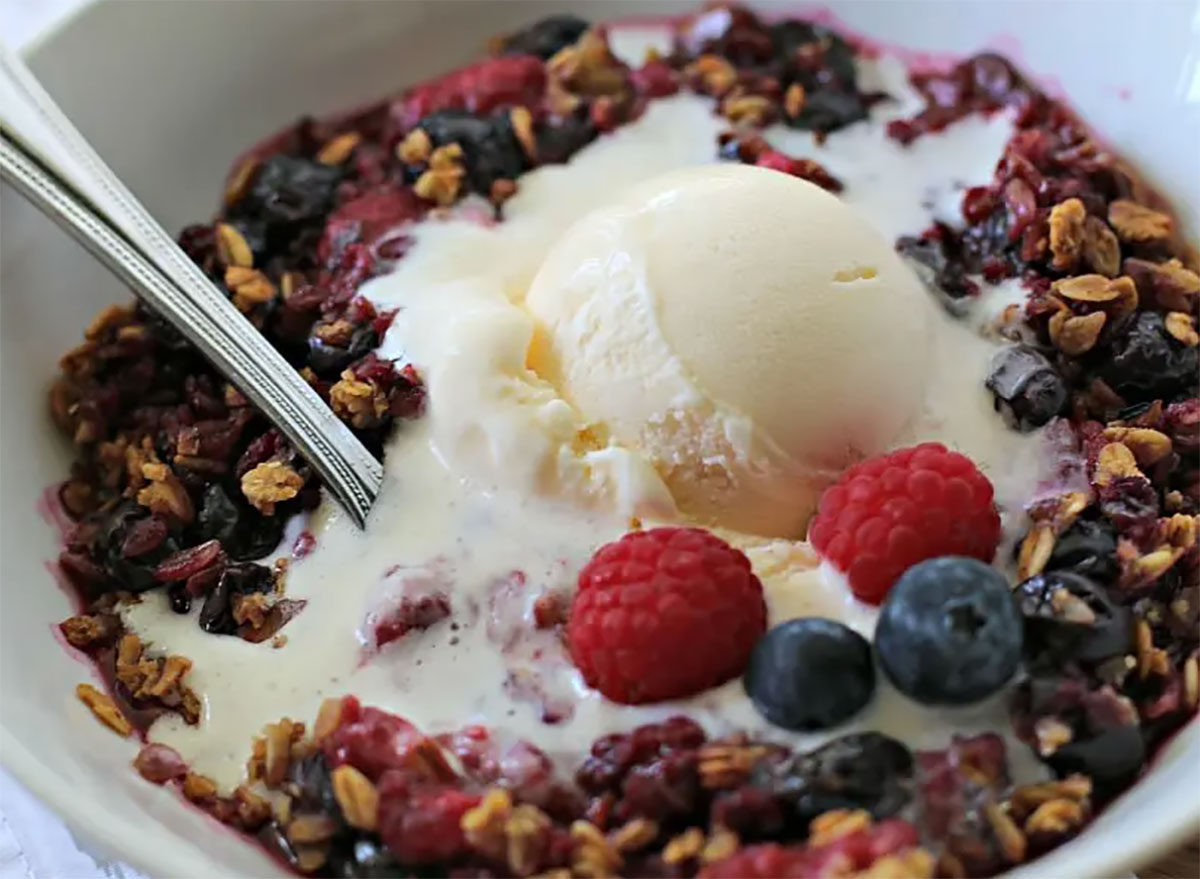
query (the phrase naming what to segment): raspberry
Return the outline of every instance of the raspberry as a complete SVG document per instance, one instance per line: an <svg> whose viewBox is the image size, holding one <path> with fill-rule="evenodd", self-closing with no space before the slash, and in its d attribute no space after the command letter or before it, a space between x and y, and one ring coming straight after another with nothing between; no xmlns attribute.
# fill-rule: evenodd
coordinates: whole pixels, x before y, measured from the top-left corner
<svg viewBox="0 0 1200 879"><path fill-rule="evenodd" d="M579 574L577 593L567 627L571 656L588 684L616 702L635 704L688 696L724 682L742 672L753 646L765 629L766 611L762 588L745 555L706 531L690 528L660 528L631 533L601 548Z"/></svg>
<svg viewBox="0 0 1200 879"><path fill-rule="evenodd" d="M969 556L991 563L1000 537L1000 521L993 504L993 486L969 459L936 443L927 443L867 460L848 470L839 481L824 492L809 531L810 542L832 564L847 575L852 592L863 601L878 605L905 569L922 560L943 555Z"/></svg>
<svg viewBox="0 0 1200 879"><path fill-rule="evenodd" d="M479 804L480 798L456 788L442 785L414 786L410 777L405 772L389 771L381 779L378 787L379 797L378 816L380 837L400 862L407 864L433 864L451 860L465 852L467 845L461 826L461 819L465 813Z"/></svg>

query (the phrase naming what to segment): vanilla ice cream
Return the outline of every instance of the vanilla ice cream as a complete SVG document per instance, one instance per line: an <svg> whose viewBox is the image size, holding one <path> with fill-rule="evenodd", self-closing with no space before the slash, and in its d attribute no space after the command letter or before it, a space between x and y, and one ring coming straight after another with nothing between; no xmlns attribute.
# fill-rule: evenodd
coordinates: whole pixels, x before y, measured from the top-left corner
<svg viewBox="0 0 1200 879"><path fill-rule="evenodd" d="M684 512L706 523L763 535L801 537L820 493L851 461L883 451L922 405L929 371L932 327L928 296L885 239L854 210L813 184L773 171L738 164L673 171L633 188L616 202L581 219L553 246L525 301L542 326L529 363L584 415L651 458Z"/></svg>

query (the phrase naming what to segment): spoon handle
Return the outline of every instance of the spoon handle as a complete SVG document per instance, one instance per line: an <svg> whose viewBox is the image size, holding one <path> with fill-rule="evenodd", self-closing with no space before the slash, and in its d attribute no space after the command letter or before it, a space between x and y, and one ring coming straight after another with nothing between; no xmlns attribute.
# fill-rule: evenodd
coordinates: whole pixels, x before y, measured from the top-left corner
<svg viewBox="0 0 1200 879"><path fill-rule="evenodd" d="M71 234L204 355L224 377L231 381L283 434L317 472L356 524L363 525L382 483L382 466L312 389L163 230L92 149L15 55L0 45L0 175L45 214Z"/></svg>

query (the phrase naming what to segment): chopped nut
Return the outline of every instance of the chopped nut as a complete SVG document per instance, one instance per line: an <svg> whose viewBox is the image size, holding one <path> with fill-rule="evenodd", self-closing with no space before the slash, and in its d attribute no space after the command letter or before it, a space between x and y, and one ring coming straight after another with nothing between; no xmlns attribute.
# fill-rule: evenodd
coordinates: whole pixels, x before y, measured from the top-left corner
<svg viewBox="0 0 1200 879"><path fill-rule="evenodd" d="M216 227L216 247L218 258L223 265L249 268L253 266L253 253L248 243L240 231L232 225L227 223L218 223Z"/></svg>
<svg viewBox="0 0 1200 879"><path fill-rule="evenodd" d="M1041 804L1025 821L1024 829L1027 834L1063 835L1082 825L1086 815L1085 807L1078 801L1067 799L1055 799Z"/></svg>
<svg viewBox="0 0 1200 879"><path fill-rule="evenodd" d="M1130 583L1145 584L1152 583L1168 571L1183 555L1183 550L1169 547L1161 547L1135 559L1128 576Z"/></svg>
<svg viewBox="0 0 1200 879"><path fill-rule="evenodd" d="M1084 802L1091 796L1092 784L1090 778L1081 774L1075 774L1062 779L1050 782L1021 786L1014 791L1010 801L1010 808L1014 817L1022 818L1032 813L1038 807L1045 803L1057 800L1067 800L1077 802Z"/></svg>
<svg viewBox="0 0 1200 879"><path fill-rule="evenodd" d="M352 131L344 133L333 138L321 147L315 158L319 163L332 166L339 165L346 161L361 142L362 138L361 134Z"/></svg>
<svg viewBox="0 0 1200 879"><path fill-rule="evenodd" d="M1051 209L1049 217L1050 248L1052 256L1052 267L1059 271L1068 271L1076 266L1083 252L1085 225L1087 212L1081 200L1077 198L1070 198L1056 205Z"/></svg>
<svg viewBox="0 0 1200 879"><path fill-rule="evenodd" d="M378 809L379 799L378 792L373 783L358 770L346 763L335 769L332 774L332 786L334 795L347 823L357 829L368 832L374 832L378 826Z"/></svg>
<svg viewBox="0 0 1200 879"><path fill-rule="evenodd" d="M1164 520L1160 520L1164 525L1164 539L1172 547L1186 551L1196 546L1200 527L1198 517L1181 514L1176 514Z"/></svg>
<svg viewBox="0 0 1200 879"><path fill-rule="evenodd" d="M1119 426L1106 428L1103 435L1105 439L1124 445L1132 453L1138 467L1149 468L1172 453L1172 444L1169 437L1159 431L1147 428L1137 428Z"/></svg>
<svg viewBox="0 0 1200 879"><path fill-rule="evenodd" d="M232 618L239 625L247 625L252 629L261 629L267 621L269 613L274 604L265 594L256 592L244 595L235 595L231 600Z"/></svg>
<svg viewBox="0 0 1200 879"><path fill-rule="evenodd" d="M138 698L157 698L161 699L180 687L182 683L182 679L192 667L191 660L183 656L172 655L164 659L155 679L146 681L136 694Z"/></svg>
<svg viewBox="0 0 1200 879"><path fill-rule="evenodd" d="M1001 852L1009 863L1016 864L1024 860L1027 848L1026 838L1019 827L1002 807L994 803L989 803L984 807L984 811L995 836Z"/></svg>
<svg viewBox="0 0 1200 879"><path fill-rule="evenodd" d="M622 863L622 858L605 836L590 822L583 820L575 820L570 827L570 834L574 844L571 866L573 875L582 879L604 879L615 875Z"/></svg>
<svg viewBox="0 0 1200 879"><path fill-rule="evenodd" d="M60 629L68 642L74 647L85 650L95 646L107 643L114 638L118 630L118 621L110 615L79 615L68 618L60 624Z"/></svg>
<svg viewBox="0 0 1200 879"><path fill-rule="evenodd" d="M429 158L429 167L417 180L414 185L414 191L420 198L445 206L453 204L461 193L465 173L462 148L456 143L451 143L433 150Z"/></svg>
<svg viewBox="0 0 1200 879"><path fill-rule="evenodd" d="M168 517L187 525L193 521L195 513L189 494L170 467L160 462L150 462L141 465L140 476L149 483L137 492L137 502L154 512Z"/></svg>
<svg viewBox="0 0 1200 879"><path fill-rule="evenodd" d="M1098 311L1085 315L1073 315L1069 310L1063 310L1056 313L1050 320L1048 327L1051 340L1058 349L1069 356L1077 357L1091 350L1096 344L1107 321L1106 312Z"/></svg>
<svg viewBox="0 0 1200 879"><path fill-rule="evenodd" d="M501 788L494 788L487 791L477 806L465 812L460 820L460 827L468 843L478 851L493 859L502 861L507 859L508 842L505 833L505 826L513 806L511 797L507 791Z"/></svg>
<svg viewBox="0 0 1200 879"><path fill-rule="evenodd" d="M227 181L223 197L224 204L228 207L236 206L249 190L255 176L262 164L259 156L251 155L242 160L234 169Z"/></svg>
<svg viewBox="0 0 1200 879"><path fill-rule="evenodd" d="M1034 735L1037 742L1037 750L1040 756L1045 757L1051 756L1062 746L1071 742L1074 736L1072 729L1063 721L1053 717L1042 717L1034 723Z"/></svg>
<svg viewBox="0 0 1200 879"><path fill-rule="evenodd" d="M766 124L774 113L774 103L768 97L757 95L730 95L722 100L720 107L721 114L735 124L760 127Z"/></svg>
<svg viewBox="0 0 1200 879"><path fill-rule="evenodd" d="M1166 672L1165 664L1166 654L1154 645L1152 631L1148 622L1142 618L1135 623L1134 636L1134 645L1139 677L1146 678L1153 672Z"/></svg>
<svg viewBox="0 0 1200 879"><path fill-rule="evenodd" d="M537 163L538 153L532 113L527 107L517 106L509 111L509 120L515 136L526 158L532 163Z"/></svg>
<svg viewBox="0 0 1200 879"><path fill-rule="evenodd" d="M328 698L323 700L314 723L313 732L313 739L315 743L320 744L341 725L344 704L344 700L340 698Z"/></svg>
<svg viewBox="0 0 1200 879"><path fill-rule="evenodd" d="M637 851L646 847L658 837L659 829L657 823L645 818L635 818L613 832L610 836L611 843L618 851L623 853Z"/></svg>
<svg viewBox="0 0 1200 879"><path fill-rule="evenodd" d="M406 164L413 165L422 164L428 160L433 150L432 142L427 132L421 128L414 128L396 148L397 157Z"/></svg>
<svg viewBox="0 0 1200 879"><path fill-rule="evenodd" d="M1056 540L1054 529L1050 522L1037 522L1023 540L1018 557L1018 579L1023 580L1041 573L1044 569L1052 553Z"/></svg>
<svg viewBox="0 0 1200 879"><path fill-rule="evenodd" d="M80 683L76 689L76 695L92 712L99 720L119 735L125 738L132 733L133 727L120 711L110 696L87 683Z"/></svg>
<svg viewBox="0 0 1200 879"><path fill-rule="evenodd" d="M208 800L216 796L217 790L215 783L205 776L190 772L185 777L183 783L183 796L191 802L198 802Z"/></svg>
<svg viewBox="0 0 1200 879"><path fill-rule="evenodd" d="M83 333L87 341L98 341L102 339L111 331L128 325L134 320L135 314L133 307L126 306L108 305L95 315Z"/></svg>
<svg viewBox="0 0 1200 879"><path fill-rule="evenodd" d="M1188 347L1195 347L1200 344L1200 335L1197 331L1195 319L1191 315L1181 312L1171 312L1166 315L1165 322L1165 327L1169 334L1178 341Z"/></svg>
<svg viewBox="0 0 1200 879"><path fill-rule="evenodd" d="M328 858L329 851L327 846L319 845L296 846L296 855L295 866L301 872L307 874L314 873L324 866Z"/></svg>
<svg viewBox="0 0 1200 879"><path fill-rule="evenodd" d="M850 833L870 827L872 819L870 813L864 810L839 810L827 811L813 819L810 825L809 843L813 845L823 845Z"/></svg>
<svg viewBox="0 0 1200 879"><path fill-rule="evenodd" d="M264 515L273 515L276 503L289 500L297 496L305 483L304 478L291 466L280 461L266 461L246 473L241 480L242 492L249 502Z"/></svg>
<svg viewBox="0 0 1200 879"><path fill-rule="evenodd" d="M1055 282L1052 287L1054 292L1066 299L1079 302L1100 303L1116 300L1121 294L1121 289L1114 281L1099 274L1089 274L1062 279Z"/></svg>
<svg viewBox="0 0 1200 879"><path fill-rule="evenodd" d="M341 374L341 379L330 388L330 401L334 412L345 420L349 420L353 426L360 429L374 426L388 411L387 397L373 382L359 380L351 371L347 370Z"/></svg>
<svg viewBox="0 0 1200 879"><path fill-rule="evenodd" d="M288 840L294 844L310 844L324 842L331 838L337 830L337 823L332 816L324 814L307 814L293 817L292 821L287 825L286 832Z"/></svg>
<svg viewBox="0 0 1200 879"><path fill-rule="evenodd" d="M1119 442L1111 442L1102 447L1098 455L1093 481L1098 485L1105 486L1111 483L1114 479L1122 477L1139 477L1143 475L1137 465L1135 457L1129 447Z"/></svg>
<svg viewBox="0 0 1200 879"><path fill-rule="evenodd" d="M892 855L887 855L877 859L864 871L854 874L854 879L929 879L936 875L941 876L962 875L936 869L938 865L931 853L922 848L911 848Z"/></svg>
<svg viewBox="0 0 1200 879"><path fill-rule="evenodd" d="M698 858L705 846L706 841L704 834L700 829L692 827L670 840L663 849L662 856L663 862L667 864L675 864Z"/></svg>
<svg viewBox="0 0 1200 879"><path fill-rule="evenodd" d="M704 787L710 789L732 788L736 786L746 779L753 768L768 750L765 746L752 745L714 743L702 747L698 754L698 765L701 782Z"/></svg>
<svg viewBox="0 0 1200 879"><path fill-rule="evenodd" d="M1116 277L1120 272L1121 266L1120 245L1117 236L1107 224L1098 217L1088 216L1084 222L1083 253L1084 262L1096 273L1111 278Z"/></svg>
<svg viewBox="0 0 1200 879"><path fill-rule="evenodd" d="M1195 651L1185 661L1182 668L1182 673L1184 697L1184 702L1187 708L1195 710L1200 702L1200 659Z"/></svg>
<svg viewBox="0 0 1200 879"><path fill-rule="evenodd" d="M515 807L505 823L504 830L507 847L507 865L515 876L529 876L535 871L540 857L544 849L546 834L553 823L549 817L535 806L525 804Z"/></svg>
<svg viewBox="0 0 1200 879"><path fill-rule="evenodd" d="M794 83L789 86L784 95L783 104L784 113L790 119L795 119L799 117L804 108L806 100L806 93L804 87L799 83Z"/></svg>
<svg viewBox="0 0 1200 879"><path fill-rule="evenodd" d="M704 864L714 863L729 857L738 851L741 843L737 834L726 828L718 827L709 837L700 854L700 861Z"/></svg>
<svg viewBox="0 0 1200 879"><path fill-rule="evenodd" d="M685 69L685 76L706 94L717 97L722 97L733 87L737 80L737 71L727 59L717 55L706 54L700 56Z"/></svg>
<svg viewBox="0 0 1200 879"><path fill-rule="evenodd" d="M1119 199L1110 203L1108 210L1108 221L1122 241L1133 243L1157 243L1167 241L1172 233L1172 222L1170 216L1129 200Z"/></svg>
<svg viewBox="0 0 1200 879"><path fill-rule="evenodd" d="M278 788L285 780L290 764L291 745L295 737L295 725L288 717L277 722L266 725L263 730L264 753L263 758L263 783L270 789ZM299 726L303 731L303 724Z"/></svg>
<svg viewBox="0 0 1200 879"><path fill-rule="evenodd" d="M596 97L601 96L618 97L628 93L628 70L613 54L603 33L595 29L589 29L573 44L562 48L546 62L547 73L553 83L557 84L570 94Z"/></svg>
<svg viewBox="0 0 1200 879"><path fill-rule="evenodd" d="M233 292L233 300L236 307L244 313L251 311L255 306L267 303L274 299L277 292L275 287L263 272L254 269L238 266L231 266L226 269L224 279L225 283Z"/></svg>

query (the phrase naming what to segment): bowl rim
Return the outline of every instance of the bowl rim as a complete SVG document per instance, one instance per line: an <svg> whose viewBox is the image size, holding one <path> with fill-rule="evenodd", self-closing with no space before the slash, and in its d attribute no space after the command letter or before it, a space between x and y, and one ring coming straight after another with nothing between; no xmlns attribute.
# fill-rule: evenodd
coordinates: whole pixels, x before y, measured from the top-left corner
<svg viewBox="0 0 1200 879"><path fill-rule="evenodd" d="M188 847L171 849L146 844L146 828L71 795L71 786L8 729L0 715L0 765L55 814L92 854L102 853L155 877L203 875L214 866ZM1087 841L1091 830L1087 829L1069 841L1069 855L1061 849L1016 867L1016 873L1022 876L1047 875L1045 863L1065 857L1084 870L1076 876L1115 876L1140 868L1173 850L1200 830L1200 797L1196 797L1186 808L1165 810L1135 846L1124 848L1101 864ZM17 50L22 57L32 58L47 50L47 44L61 31L75 23L98 0L77 0L68 8L60 9L35 28ZM1195 717L1176 732L1175 736L1196 735L1200 746L1200 716ZM239 838L255 847L251 838L239 833ZM187 807L187 802L176 796L179 807Z"/></svg>

